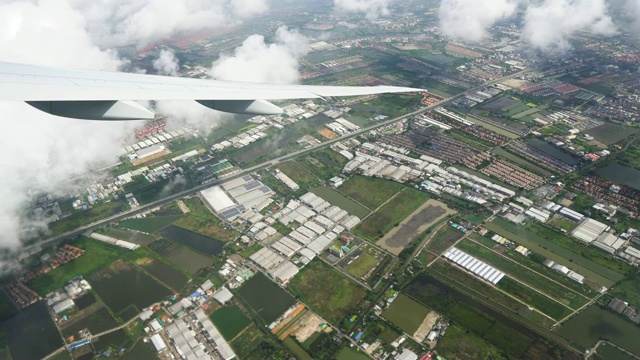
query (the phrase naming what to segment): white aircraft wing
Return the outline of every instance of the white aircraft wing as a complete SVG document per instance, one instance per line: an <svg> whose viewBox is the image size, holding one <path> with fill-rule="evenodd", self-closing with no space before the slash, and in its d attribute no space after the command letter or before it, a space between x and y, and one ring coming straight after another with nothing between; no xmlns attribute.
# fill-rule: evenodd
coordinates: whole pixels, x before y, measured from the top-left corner
<svg viewBox="0 0 640 360"><path fill-rule="evenodd" d="M0 62L0 101L24 101L41 110L55 115L76 118L106 120L153 119L153 113L134 101L149 100L194 100L208 107L222 111L249 114L280 114L283 110L265 100L275 100L367 95L371 94L416 92L424 90L411 88L387 86L361 87L286 85L234 82L124 73L60 69L31 65Z"/></svg>

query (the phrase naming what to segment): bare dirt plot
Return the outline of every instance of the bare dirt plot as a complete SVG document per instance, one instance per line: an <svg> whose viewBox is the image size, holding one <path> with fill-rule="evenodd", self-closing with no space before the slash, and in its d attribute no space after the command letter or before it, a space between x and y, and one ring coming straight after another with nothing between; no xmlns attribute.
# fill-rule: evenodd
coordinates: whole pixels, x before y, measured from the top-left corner
<svg viewBox="0 0 640 360"><path fill-rule="evenodd" d="M421 324L412 337L419 343L423 342L426 337L437 321L440 317L440 315L434 311L430 311Z"/></svg>
<svg viewBox="0 0 640 360"><path fill-rule="evenodd" d="M378 245L398 256L401 251L421 234L434 224L449 214L453 214L456 212L450 209L443 203L434 199L430 199L421 206L401 222L399 226L395 227L376 243Z"/></svg>
<svg viewBox="0 0 640 360"><path fill-rule="evenodd" d="M292 311L288 316L281 320L279 324L274 327L271 331L273 334L277 334L291 321L301 312L305 310L305 306L301 304Z"/></svg>
<svg viewBox="0 0 640 360"><path fill-rule="evenodd" d="M339 136L338 134L326 128L323 129L318 132L324 137L330 140L338 138Z"/></svg>
<svg viewBox="0 0 640 360"><path fill-rule="evenodd" d="M298 320L298 325L300 325L299 330L295 334L296 339L301 343L303 343L315 333L321 330L320 324L327 322L321 318L313 312L310 311Z"/></svg>

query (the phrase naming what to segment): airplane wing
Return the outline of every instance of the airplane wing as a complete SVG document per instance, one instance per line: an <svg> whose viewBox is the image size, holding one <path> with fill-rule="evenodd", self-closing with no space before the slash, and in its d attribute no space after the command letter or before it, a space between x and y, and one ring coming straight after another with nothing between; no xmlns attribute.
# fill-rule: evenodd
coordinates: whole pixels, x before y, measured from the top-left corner
<svg viewBox="0 0 640 360"><path fill-rule="evenodd" d="M31 65L0 62L0 101L24 101L40 110L59 116L84 119L105 120L120 120L151 119L156 114L134 101L149 100L194 100L205 106L221 111L246 114L275 114L282 113L282 109L265 100L299 99L367 95L371 94L416 92L424 90L412 88L387 86L361 87L286 85L235 82L125 73L60 69Z"/></svg>

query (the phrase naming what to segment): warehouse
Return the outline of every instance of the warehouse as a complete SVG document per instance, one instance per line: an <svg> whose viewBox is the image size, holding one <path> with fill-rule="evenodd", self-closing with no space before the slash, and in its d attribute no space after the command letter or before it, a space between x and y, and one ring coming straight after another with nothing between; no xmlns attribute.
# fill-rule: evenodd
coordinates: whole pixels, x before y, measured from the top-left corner
<svg viewBox="0 0 640 360"><path fill-rule="evenodd" d="M572 231L572 235L578 239L584 242L589 243L593 242L597 237L605 231L609 229L609 226L597 221L590 218L588 218Z"/></svg>
<svg viewBox="0 0 640 360"><path fill-rule="evenodd" d="M560 214L569 219L578 222L582 221L585 217L584 215L566 207L563 207L559 212Z"/></svg>
<svg viewBox="0 0 640 360"><path fill-rule="evenodd" d="M207 203L214 211L219 212L236 204L233 201L224 191L220 186L214 186L212 187L201 191L201 194Z"/></svg>
<svg viewBox="0 0 640 360"><path fill-rule="evenodd" d="M154 334L150 339L154 347L158 353L162 352L163 351L167 348L167 345L159 334Z"/></svg>
<svg viewBox="0 0 640 360"><path fill-rule="evenodd" d="M296 191L300 189L299 185L296 183L289 177L285 174L278 170L276 170L275 175L276 179L277 178L293 191Z"/></svg>
<svg viewBox="0 0 640 360"><path fill-rule="evenodd" d="M468 254L454 247L444 253L444 257L459 265L469 271L495 285L500 281L505 274L497 269Z"/></svg>
<svg viewBox="0 0 640 360"><path fill-rule="evenodd" d="M330 244L332 240L326 236L322 235L317 238L308 245L307 248L314 252L314 253L319 254Z"/></svg>
<svg viewBox="0 0 640 360"><path fill-rule="evenodd" d="M299 272L299 268L289 261L287 261L282 264L270 272L270 275L276 280L283 284L285 284Z"/></svg>
<svg viewBox="0 0 640 360"><path fill-rule="evenodd" d="M618 237L608 232L604 232L596 238L592 245L600 249L609 253L610 254L614 254L625 242L625 240Z"/></svg>
<svg viewBox="0 0 640 360"><path fill-rule="evenodd" d="M333 226L333 222L329 219L321 215L318 215L318 216L314 218L314 222L325 229L328 229L332 227Z"/></svg>
<svg viewBox="0 0 640 360"><path fill-rule="evenodd" d="M262 248L257 252L250 256L250 260L251 260L266 271L269 271L285 261L283 257L279 255L272 250L268 248Z"/></svg>
<svg viewBox="0 0 640 360"><path fill-rule="evenodd" d="M224 286L219 290L213 294L213 298L217 301L222 305L223 305L232 299L233 295L228 289L228 288Z"/></svg>
<svg viewBox="0 0 640 360"><path fill-rule="evenodd" d="M300 227L292 232L287 236L294 240L303 245L306 245L310 243L312 238L315 239L315 235L311 238L304 235L300 232L299 231L305 229L303 230L308 230L304 227Z"/></svg>
<svg viewBox="0 0 640 360"><path fill-rule="evenodd" d="M344 228L349 229L350 229L356 226L360 221L360 220L357 216L353 215L351 217L350 215L347 219L343 220L341 224Z"/></svg>
<svg viewBox="0 0 640 360"><path fill-rule="evenodd" d="M312 221L308 221L303 224L303 225L310 230L319 235L324 233L327 230L325 229L314 222Z"/></svg>

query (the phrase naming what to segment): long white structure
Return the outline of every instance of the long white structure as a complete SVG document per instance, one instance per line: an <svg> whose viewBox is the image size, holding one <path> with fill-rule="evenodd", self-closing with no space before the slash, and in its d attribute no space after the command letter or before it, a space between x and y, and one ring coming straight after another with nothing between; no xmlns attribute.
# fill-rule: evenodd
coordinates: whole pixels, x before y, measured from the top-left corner
<svg viewBox="0 0 640 360"><path fill-rule="evenodd" d="M487 281L495 285L506 275L501 271L464 252L454 247L446 252L443 256L448 259Z"/></svg>

